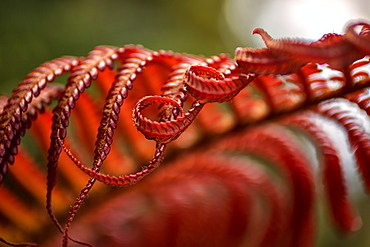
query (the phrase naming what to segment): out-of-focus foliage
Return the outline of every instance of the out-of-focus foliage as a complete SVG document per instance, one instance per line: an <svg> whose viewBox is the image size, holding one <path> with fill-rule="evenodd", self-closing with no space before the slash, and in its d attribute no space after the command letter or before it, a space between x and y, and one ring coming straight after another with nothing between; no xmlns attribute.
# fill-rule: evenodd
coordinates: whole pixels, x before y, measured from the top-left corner
<svg viewBox="0 0 370 247"><path fill-rule="evenodd" d="M213 0L199 1L193 0L183 1L161 0L152 1L148 0L111 0L107 1L95 0L52 0L48 1L34 0L3 0L0 4L0 88L7 93L19 83L28 72L44 62L63 55L84 55L98 45L109 45L120 46L126 44L141 44L150 49L156 50L163 49L194 54L213 55L228 51L222 41L219 31L219 23L223 0Z"/></svg>

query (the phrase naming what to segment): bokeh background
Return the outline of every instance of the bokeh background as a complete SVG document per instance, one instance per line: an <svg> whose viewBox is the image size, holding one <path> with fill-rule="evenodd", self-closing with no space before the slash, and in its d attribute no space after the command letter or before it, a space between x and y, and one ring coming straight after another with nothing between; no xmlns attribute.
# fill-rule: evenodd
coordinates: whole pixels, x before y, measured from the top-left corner
<svg viewBox="0 0 370 247"><path fill-rule="evenodd" d="M254 27L263 27L274 37L300 37L313 40L320 38L324 33L334 32L341 33L347 21L361 19L370 20L370 1L366 0L220 0L103 0L0 0L0 93L9 94L28 72L44 62L63 55L84 56L97 45L109 45L120 46L126 44L141 44L150 49L155 50L161 49L208 56L224 53L232 54L237 46L263 47L260 37L250 35ZM363 229L345 239L337 235L328 223L326 218L322 216L318 241L318 246L370 246L370 211L366 209L370 204L370 200L359 190L350 188L359 188L358 184L350 184L349 186L357 203L357 207L364 219ZM325 209L319 206L318 215L325 216Z"/></svg>

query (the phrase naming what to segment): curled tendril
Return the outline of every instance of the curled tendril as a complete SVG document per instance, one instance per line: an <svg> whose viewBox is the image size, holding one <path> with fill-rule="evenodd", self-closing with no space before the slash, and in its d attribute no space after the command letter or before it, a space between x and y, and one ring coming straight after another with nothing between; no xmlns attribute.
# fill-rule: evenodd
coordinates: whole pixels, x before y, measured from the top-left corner
<svg viewBox="0 0 370 247"><path fill-rule="evenodd" d="M192 108L185 114L182 107L174 100L166 97L160 96L146 96L139 101L136 105L133 111L133 117L134 123L138 131L142 132L147 139L154 140L158 143L168 143L176 139L193 121L201 109L203 105L198 102L194 103ZM179 114L176 119L167 121L162 121L160 122L149 119L142 114L142 110L149 106L155 103L169 105L178 109Z"/></svg>
<svg viewBox="0 0 370 247"><path fill-rule="evenodd" d="M121 176L113 176L102 174L98 172L93 169L89 168L84 165L72 154L71 150L68 149L59 135L59 129L57 135L57 140L62 149L64 150L67 155L74 163L78 168L93 179L101 182L107 185L114 186L125 186L132 185L138 182L152 172L159 166L162 161L164 157L165 152L166 144L157 144L156 149L154 156L148 165L143 167L141 171L132 174ZM87 192L85 194L84 190L89 190L89 188L85 188L81 194L84 198L86 196ZM79 207L78 202L74 205ZM81 244L83 242L77 242Z"/></svg>
<svg viewBox="0 0 370 247"><path fill-rule="evenodd" d="M239 76L225 77L222 73L215 69L211 67L203 66L192 66L186 71L184 79L186 86L187 91L194 97L203 103L216 102L225 102L230 100L242 89L251 82L250 77L244 74L240 74Z"/></svg>

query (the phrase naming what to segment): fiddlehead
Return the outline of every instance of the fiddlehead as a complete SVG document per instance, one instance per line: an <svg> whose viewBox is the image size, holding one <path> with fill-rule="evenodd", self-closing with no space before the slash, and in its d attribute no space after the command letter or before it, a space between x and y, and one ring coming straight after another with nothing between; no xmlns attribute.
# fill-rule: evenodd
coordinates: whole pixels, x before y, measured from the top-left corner
<svg viewBox="0 0 370 247"><path fill-rule="evenodd" d="M185 75L185 79L188 92L194 97L202 102L217 102L219 103L228 101L232 99L237 93L251 82L251 77L244 74L240 74L239 76L232 77L233 72L229 70L225 72L229 75L226 79L223 74L216 70L210 67L200 66L191 66L187 71ZM230 68L232 70L236 68Z"/></svg>
<svg viewBox="0 0 370 247"><path fill-rule="evenodd" d="M146 138L154 140L158 143L168 143L173 141L192 123L199 112L204 105L196 101L186 114L184 113L182 107L175 101L165 97L153 96L149 96L144 98L139 101L134 109L133 114L134 123L138 130L144 134ZM168 121L162 122L164 121L153 121L147 118L142 114L142 110L155 103L165 104L164 105L168 104L177 109L178 115L176 119Z"/></svg>

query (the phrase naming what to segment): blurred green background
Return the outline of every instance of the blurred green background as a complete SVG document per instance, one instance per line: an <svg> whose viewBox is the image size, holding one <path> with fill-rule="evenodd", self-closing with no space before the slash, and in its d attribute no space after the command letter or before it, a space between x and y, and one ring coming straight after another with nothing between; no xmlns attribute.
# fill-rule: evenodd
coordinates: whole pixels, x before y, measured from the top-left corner
<svg viewBox="0 0 370 247"><path fill-rule="evenodd" d="M44 62L63 55L84 56L97 45L121 46L127 44L141 44L152 50L171 50L182 53L201 54L207 56L228 53L232 55L236 46L262 46L260 39L250 34L254 27L265 27L274 37L279 36L308 37L315 39L328 32L339 32L348 20L370 17L370 1L362 0L347 1L343 0L329 0L295 1L291 0L277 1L263 0L259 1L247 0L188 0L184 1L166 0L39 0L0 0L0 86L1 92L9 95L12 89L33 69ZM364 219L364 225L362 230L345 240L338 236L327 221L325 209L319 210L324 217L320 226L319 246L370 246L370 215L368 208L370 201L367 197L358 196L358 208Z"/></svg>
<svg viewBox="0 0 370 247"><path fill-rule="evenodd" d="M46 61L64 55L84 56L97 45L108 45L121 46L125 44L141 44L150 49L155 50L164 49L195 54L214 55L223 52L229 52L222 41L219 28L223 0L190 1L146 0L67 0L59 1L55 0L41 1L29 0L25 1L13 0L2 0L0 4L0 83L2 90L8 93L31 70Z"/></svg>

